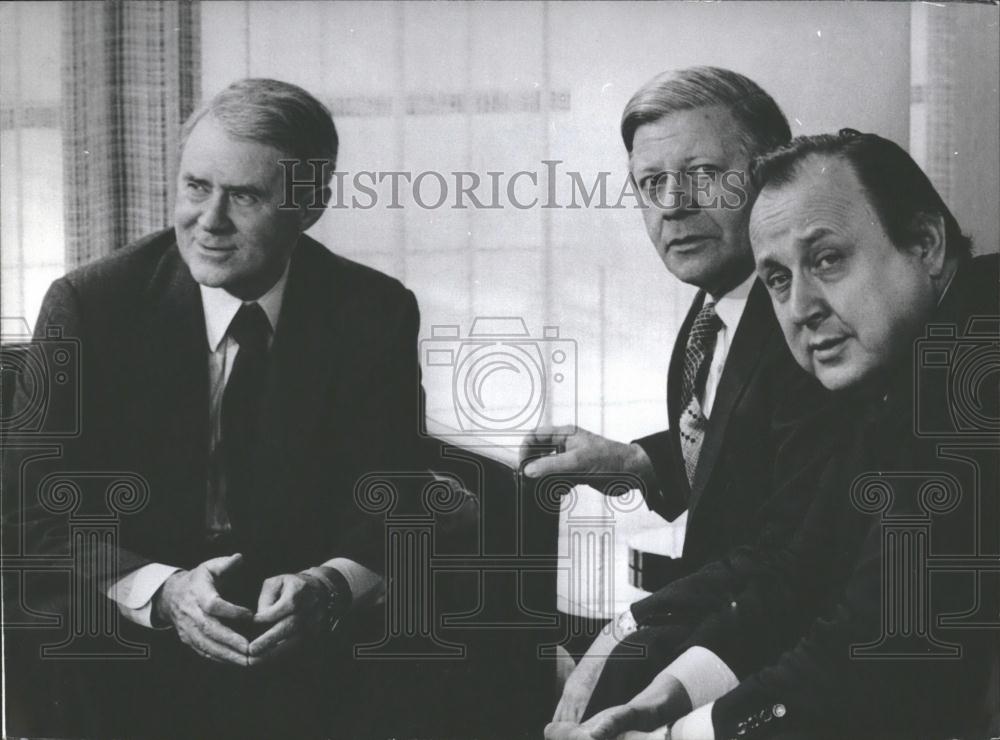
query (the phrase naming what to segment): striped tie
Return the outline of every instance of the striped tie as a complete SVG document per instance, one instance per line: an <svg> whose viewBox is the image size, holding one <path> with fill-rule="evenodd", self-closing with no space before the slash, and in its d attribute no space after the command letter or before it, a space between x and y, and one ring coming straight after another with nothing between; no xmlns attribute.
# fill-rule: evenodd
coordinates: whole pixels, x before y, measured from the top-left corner
<svg viewBox="0 0 1000 740"><path fill-rule="evenodd" d="M684 358L682 391L680 399L683 408L679 423L679 434L688 482L693 485L699 455L708 421L702 409L705 382L718 332L723 324L715 312L715 302L705 304L696 316L689 334Z"/></svg>

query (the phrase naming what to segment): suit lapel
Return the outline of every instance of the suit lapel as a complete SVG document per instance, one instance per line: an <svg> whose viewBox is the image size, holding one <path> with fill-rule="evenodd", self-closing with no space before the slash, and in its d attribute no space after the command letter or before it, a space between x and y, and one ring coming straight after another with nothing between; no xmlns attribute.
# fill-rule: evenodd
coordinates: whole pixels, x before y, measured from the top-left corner
<svg viewBox="0 0 1000 740"><path fill-rule="evenodd" d="M203 310L199 290L176 247L172 246L164 253L148 286L144 305L149 306L141 357L143 376L137 380L148 385L143 396L149 399L148 423L158 425L154 444L162 444L153 454L170 457L171 466L180 466L170 476L204 482L207 463L208 407L208 350ZM171 491L171 509L182 512L182 520L201 511L204 500L204 488L192 483L180 491Z"/></svg>
<svg viewBox="0 0 1000 740"><path fill-rule="evenodd" d="M326 249L307 237L303 237L294 254L273 347L264 410L264 433L261 459L263 478L279 485L288 478L287 464L298 457L294 452L303 450L322 414L329 411L331 384L335 383L338 359L352 351L345 344L347 319L344 310L350 291L336 271L331 271L316 251ZM280 502L281 497L262 492L266 499L257 503L266 507Z"/></svg>
<svg viewBox="0 0 1000 740"><path fill-rule="evenodd" d="M776 326L768 296L761 283L755 281L748 297L748 301L729 350L715 398L699 457L689 504L689 518L697 505L714 469L721 449L732 412L744 392L763 353L763 349Z"/></svg>

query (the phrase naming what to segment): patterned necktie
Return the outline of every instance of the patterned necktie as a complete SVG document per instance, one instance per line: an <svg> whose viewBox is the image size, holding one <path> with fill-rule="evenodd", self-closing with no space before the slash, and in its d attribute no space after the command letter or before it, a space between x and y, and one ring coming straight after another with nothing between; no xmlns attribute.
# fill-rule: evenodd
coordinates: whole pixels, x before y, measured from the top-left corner
<svg viewBox="0 0 1000 740"><path fill-rule="evenodd" d="M707 375L719 330L723 324L715 311L715 302L705 303L698 313L690 329L684 358L682 391L680 398L682 411L679 423L679 433L688 481L693 486L696 468L708 420L703 412L702 403Z"/></svg>
<svg viewBox="0 0 1000 740"><path fill-rule="evenodd" d="M222 411L222 440L227 502L231 514L247 501L254 480L253 469L259 433L261 402L265 389L267 369L267 344L271 329L267 317L258 303L242 305L230 325L228 333L240 346L223 394Z"/></svg>

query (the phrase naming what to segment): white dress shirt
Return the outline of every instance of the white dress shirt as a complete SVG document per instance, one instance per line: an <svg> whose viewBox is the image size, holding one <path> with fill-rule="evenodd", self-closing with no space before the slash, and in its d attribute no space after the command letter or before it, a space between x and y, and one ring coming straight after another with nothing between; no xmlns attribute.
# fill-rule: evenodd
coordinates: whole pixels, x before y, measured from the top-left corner
<svg viewBox="0 0 1000 740"><path fill-rule="evenodd" d="M677 721L670 729L670 740L716 740L714 726L711 717L714 701L700 707Z"/></svg>
<svg viewBox="0 0 1000 740"><path fill-rule="evenodd" d="M706 648L696 646L687 650L665 669L684 686L696 711L673 727L671 737L683 737L677 731L687 731L685 737L700 738L705 731L706 716L710 733L711 731L710 711L712 702L739 684L735 674L718 656ZM731 345L745 310L749 294L757 275L752 273L740 284L720 297L706 296L706 301L714 299L716 312L721 323L706 380L702 410L706 418L710 417L719 385ZM708 710L697 711L700 706Z"/></svg>
<svg viewBox="0 0 1000 740"><path fill-rule="evenodd" d="M699 740L714 738L710 711L715 700L736 687L739 683L733 671L713 652L703 647L696 646L687 650L665 669L685 687L694 710L671 727L671 737L680 740ZM706 383L703 411L707 419L710 415L730 347L745 310L749 294L757 275L752 273L747 279L723 296L716 298L716 312L721 322Z"/></svg>
<svg viewBox="0 0 1000 740"><path fill-rule="evenodd" d="M687 650L665 669L685 687L693 707L709 706L709 713L713 701L735 687L739 683L733 671L711 650L696 646ZM715 310L721 325L715 339L715 348L712 352L712 361L705 379L705 394L701 412L710 419L730 348L747 306L747 300L757 276L752 272L745 280L727 293L720 296L706 296L705 301L715 301ZM704 712L693 718L697 725L689 724L689 732L704 732ZM711 718L708 727L711 732Z"/></svg>
<svg viewBox="0 0 1000 740"><path fill-rule="evenodd" d="M231 528L226 502L226 488L220 449L222 399L240 346L228 333L228 327L244 302L222 289L200 286L208 345L209 399L209 438L208 463L209 479L206 483L205 532L209 535L227 533ZM132 621L150 628L153 596L167 578L181 568L159 563L150 563L127 574L109 587L107 596L117 602L120 613ZM353 602L362 602L378 595L384 584L380 575L360 564L345 558L334 558L322 564L339 570L350 587ZM287 268L273 287L256 301L264 311L271 328L268 347L272 344L281 310L288 274Z"/></svg>
<svg viewBox="0 0 1000 740"><path fill-rule="evenodd" d="M722 323L717 335L711 363L706 379L702 412L706 418L710 418L716 395L730 347L745 309L750 291L756 278L756 274L752 273L747 279L721 297L706 297L706 301L714 299L716 313Z"/></svg>

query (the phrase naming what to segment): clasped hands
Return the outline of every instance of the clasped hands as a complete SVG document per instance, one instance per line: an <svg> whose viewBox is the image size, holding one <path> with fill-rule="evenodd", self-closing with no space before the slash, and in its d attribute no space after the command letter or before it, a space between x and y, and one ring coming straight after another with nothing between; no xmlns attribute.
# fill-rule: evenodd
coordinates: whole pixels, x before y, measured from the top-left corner
<svg viewBox="0 0 1000 740"><path fill-rule="evenodd" d="M226 576L242 565L242 554L210 559L189 571L178 571L169 577L154 599L153 606L158 620L174 627L180 640L201 656L217 662L250 667L273 661L293 651L304 642L321 634L327 627L334 593L319 577L306 573L281 574L265 579L261 587L255 612L225 600L220 594L220 587ZM264 631L252 640L232 628L239 625L256 626Z"/></svg>
<svg viewBox="0 0 1000 740"><path fill-rule="evenodd" d="M664 671L654 678L650 684L625 704L604 709L585 721L557 710L553 720L545 729L545 740L668 740L671 736L668 726L691 710L691 704L687 691L675 677Z"/></svg>

